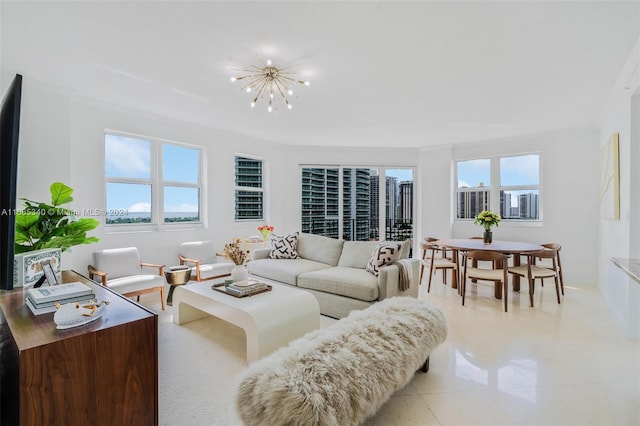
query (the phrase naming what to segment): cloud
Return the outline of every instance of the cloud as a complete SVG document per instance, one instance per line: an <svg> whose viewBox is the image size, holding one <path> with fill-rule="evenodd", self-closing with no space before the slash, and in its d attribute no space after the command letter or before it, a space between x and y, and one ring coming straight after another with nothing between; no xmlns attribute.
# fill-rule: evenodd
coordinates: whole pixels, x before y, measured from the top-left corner
<svg viewBox="0 0 640 426"><path fill-rule="evenodd" d="M130 206L127 210L130 212L151 212L151 204L146 202L139 202Z"/></svg>
<svg viewBox="0 0 640 426"><path fill-rule="evenodd" d="M150 175L150 152L149 147L144 144L136 143L130 138L126 138L113 135L109 135L108 142L105 146L105 152L107 163L107 168L112 168L120 172L127 177L139 177L144 176L146 177Z"/></svg>

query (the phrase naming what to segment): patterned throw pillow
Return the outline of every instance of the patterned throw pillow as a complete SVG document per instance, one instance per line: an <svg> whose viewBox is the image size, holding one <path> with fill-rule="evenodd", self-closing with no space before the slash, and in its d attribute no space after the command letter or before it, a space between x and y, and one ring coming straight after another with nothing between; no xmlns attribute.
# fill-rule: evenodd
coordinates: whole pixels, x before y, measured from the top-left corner
<svg viewBox="0 0 640 426"><path fill-rule="evenodd" d="M272 234L270 236L271 250L269 256L270 259L294 259L298 258L297 247L299 232L294 233L286 236L280 236Z"/></svg>
<svg viewBox="0 0 640 426"><path fill-rule="evenodd" d="M368 263L367 262L366 270L376 276L379 276L379 269L400 259L402 245L398 243L384 242L379 244L374 250Z"/></svg>

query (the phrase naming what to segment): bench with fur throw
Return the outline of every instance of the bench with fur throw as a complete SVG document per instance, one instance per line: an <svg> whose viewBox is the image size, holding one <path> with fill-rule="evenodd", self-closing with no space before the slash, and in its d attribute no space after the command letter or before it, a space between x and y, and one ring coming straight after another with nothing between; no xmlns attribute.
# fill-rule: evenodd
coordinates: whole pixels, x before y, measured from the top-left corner
<svg viewBox="0 0 640 426"><path fill-rule="evenodd" d="M411 297L392 297L361 311L353 311L346 317L327 328L311 332L268 356L250 365L240 379L237 400L238 412L246 425L356 425L373 415L395 392L405 386L421 366L425 372L428 368L428 358L433 349L445 340L447 333L447 324L443 313L437 308Z"/></svg>

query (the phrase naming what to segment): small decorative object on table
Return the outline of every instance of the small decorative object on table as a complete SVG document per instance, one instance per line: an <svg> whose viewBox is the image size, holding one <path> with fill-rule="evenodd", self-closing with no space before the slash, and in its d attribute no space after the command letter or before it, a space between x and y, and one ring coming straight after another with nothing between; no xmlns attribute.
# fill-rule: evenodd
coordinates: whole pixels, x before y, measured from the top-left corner
<svg viewBox="0 0 640 426"><path fill-rule="evenodd" d="M264 241L266 241L269 239L269 235L274 231L274 227L272 226L266 225L262 225L257 228L258 230L261 234Z"/></svg>
<svg viewBox="0 0 640 426"><path fill-rule="evenodd" d="M484 210L476 216L474 220L474 224L482 226L485 230L483 238L485 244L491 244L492 240L492 236L491 227L494 226L498 227L498 225L502 217L497 213L488 210Z"/></svg>
<svg viewBox="0 0 640 426"><path fill-rule="evenodd" d="M231 272L231 276L234 281L240 281L248 279L248 272L246 268L245 263L248 257L249 250L243 250L240 246L240 242L236 240L231 243L225 244L224 249L224 255L236 265Z"/></svg>
<svg viewBox="0 0 640 426"><path fill-rule="evenodd" d="M99 303L92 301L83 304L78 302L68 303L62 305L58 304L56 306L57 310L54 315L54 320L57 329L64 329L71 328L86 324L95 321L101 317L106 306L109 302L105 300Z"/></svg>

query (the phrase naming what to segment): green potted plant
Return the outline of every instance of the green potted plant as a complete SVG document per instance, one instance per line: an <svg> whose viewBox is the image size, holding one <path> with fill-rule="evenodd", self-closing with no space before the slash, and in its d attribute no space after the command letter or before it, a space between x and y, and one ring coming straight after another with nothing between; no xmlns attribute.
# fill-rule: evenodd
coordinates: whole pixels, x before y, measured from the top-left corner
<svg viewBox="0 0 640 426"><path fill-rule="evenodd" d="M19 254L42 249L59 248L64 251L75 245L96 243L100 240L96 237L87 236L87 232L96 228L100 222L91 218L77 218L76 211L59 206L73 201L72 195L73 189L60 182L55 182L50 186L51 204L34 201L24 198L24 208L16 214L15 245L15 254Z"/></svg>

